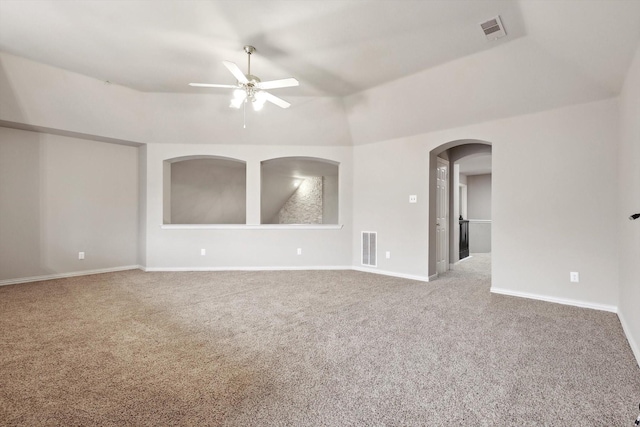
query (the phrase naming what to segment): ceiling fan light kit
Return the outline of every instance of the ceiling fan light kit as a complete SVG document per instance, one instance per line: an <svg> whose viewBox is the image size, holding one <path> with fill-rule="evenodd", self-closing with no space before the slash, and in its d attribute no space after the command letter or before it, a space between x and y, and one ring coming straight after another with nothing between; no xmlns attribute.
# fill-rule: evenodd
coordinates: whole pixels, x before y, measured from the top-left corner
<svg viewBox="0 0 640 427"><path fill-rule="evenodd" d="M189 85L193 87L219 88L234 89L232 98L229 104L231 108L239 109L250 102L255 111L261 111L267 101L272 103L282 108L287 108L292 104L267 92L266 89L273 89L298 86L299 82L294 78L288 78L263 82L256 76L251 74L251 56L256 50L254 46L247 45L243 48L248 57L247 74L244 74L241 70L235 63L228 61L222 61L225 66L237 80L237 85L198 83L190 83Z"/></svg>

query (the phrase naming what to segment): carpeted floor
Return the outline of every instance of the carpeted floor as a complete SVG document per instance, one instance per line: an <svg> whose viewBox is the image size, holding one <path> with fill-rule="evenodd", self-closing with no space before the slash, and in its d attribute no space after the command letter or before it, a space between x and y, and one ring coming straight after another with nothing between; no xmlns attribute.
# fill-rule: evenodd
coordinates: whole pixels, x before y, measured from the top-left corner
<svg viewBox="0 0 640 427"><path fill-rule="evenodd" d="M640 397L640 372L615 314L491 294L488 256L475 256L434 282L424 283L351 271L225 272L153 273L131 271L0 287L0 425L71 425L384 426L631 426L637 416Z"/></svg>

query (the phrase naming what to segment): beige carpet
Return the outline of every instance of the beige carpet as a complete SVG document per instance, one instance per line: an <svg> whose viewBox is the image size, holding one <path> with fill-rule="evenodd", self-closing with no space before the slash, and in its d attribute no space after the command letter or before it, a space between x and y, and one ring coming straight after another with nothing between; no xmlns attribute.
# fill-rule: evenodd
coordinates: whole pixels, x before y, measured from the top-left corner
<svg viewBox="0 0 640 427"><path fill-rule="evenodd" d="M489 258L477 255L440 279L429 284L351 271L146 273L131 271L0 287L0 425L104 425L355 426L546 426L631 426L637 415L640 396L640 372L615 314L490 294Z"/></svg>

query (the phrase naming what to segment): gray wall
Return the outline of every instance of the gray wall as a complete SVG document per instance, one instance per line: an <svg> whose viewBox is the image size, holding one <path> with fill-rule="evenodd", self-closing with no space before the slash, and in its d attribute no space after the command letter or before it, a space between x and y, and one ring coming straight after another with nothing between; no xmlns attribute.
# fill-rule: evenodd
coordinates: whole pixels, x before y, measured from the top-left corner
<svg viewBox="0 0 640 427"><path fill-rule="evenodd" d="M282 207L297 190L296 184L300 179L287 175L271 173L265 173L264 169L261 169L261 224L278 224L278 213Z"/></svg>
<svg viewBox="0 0 640 427"><path fill-rule="evenodd" d="M621 119L620 124L620 148L618 154L618 164L619 194L618 209L613 217L607 217L618 226L618 244L620 291L620 301L619 314L633 350L640 364L640 262L640 219L631 222L626 218L633 213L640 213L640 45L639 45L622 91L620 106Z"/></svg>
<svg viewBox="0 0 640 427"><path fill-rule="evenodd" d="M483 174L481 175L469 175L467 179L468 203L468 218L470 219L469 228L469 249L471 253L491 253L491 233L492 223L486 221L491 219L491 186L492 174Z"/></svg>
<svg viewBox="0 0 640 427"><path fill-rule="evenodd" d="M351 265L351 216L353 147L319 147L223 145L177 144L148 144L146 156L147 205L145 214L147 229L145 245L147 249L145 268L150 269L179 269L326 268L343 268ZM163 226L163 190L162 186L163 164L166 160L180 157L205 155L238 159L246 162L247 189L246 204L247 226L224 226L197 228L182 228L172 225ZM340 227L317 225L310 229L303 226L290 229L283 225L261 226L261 163L268 159L293 156L326 159L340 165L339 196L340 209L339 220ZM206 256L200 255L201 249L206 249ZM297 255L297 248L302 248L302 255Z"/></svg>
<svg viewBox="0 0 640 427"><path fill-rule="evenodd" d="M137 265L138 214L138 148L0 127L0 281L22 278ZM86 258L78 261L79 251L84 251Z"/></svg>
<svg viewBox="0 0 640 427"><path fill-rule="evenodd" d="M178 161L170 163L170 200L171 206L170 216L172 224L246 224L246 163L224 159L202 158Z"/></svg>
<svg viewBox="0 0 640 427"><path fill-rule="evenodd" d="M379 259L378 269L426 278L429 274L429 226L432 215L428 201L430 176L429 151L448 143L472 138L492 142L492 285L494 289L593 304L610 309L618 304L617 277L618 273L616 225L601 219L614 217L617 200L617 154L612 143L618 136L618 105L616 100L607 100L425 134L355 146L353 254L359 253L359 231L378 231L379 252L392 251L391 259ZM580 271L582 281L577 285L569 282L569 271ZM418 194L418 204L408 204L408 194ZM543 174L539 165L545 165Z"/></svg>
<svg viewBox="0 0 640 427"><path fill-rule="evenodd" d="M474 220L470 220L469 225L469 250L471 254L476 253L491 253L491 241L492 223L483 221Z"/></svg>
<svg viewBox="0 0 640 427"><path fill-rule="evenodd" d="M474 219L491 220L491 174L483 174L481 175L471 175L467 177L467 194L468 198L467 202L468 216L469 219Z"/></svg>
<svg viewBox="0 0 640 427"><path fill-rule="evenodd" d="M146 219L145 214L147 207L147 196L146 192L147 184L147 174L146 163L147 151L146 146L142 146L137 149L138 153L138 195L139 205L137 222L138 220L138 236L137 240L138 244L138 249L137 264L141 266L146 265Z"/></svg>
<svg viewBox="0 0 640 427"><path fill-rule="evenodd" d="M323 191L322 195L323 197L322 201L323 211L322 215L324 224L338 224L339 206L339 176L324 176L322 179Z"/></svg>

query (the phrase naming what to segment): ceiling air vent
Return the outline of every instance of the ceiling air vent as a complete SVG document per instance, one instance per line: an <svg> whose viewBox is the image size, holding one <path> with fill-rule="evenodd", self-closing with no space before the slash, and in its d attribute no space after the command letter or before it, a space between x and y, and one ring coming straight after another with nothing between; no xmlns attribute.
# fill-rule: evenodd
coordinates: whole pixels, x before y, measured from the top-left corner
<svg viewBox="0 0 640 427"><path fill-rule="evenodd" d="M506 36L506 32L500 18L500 16L496 16L496 17L480 24L483 31L488 40L495 40L504 36Z"/></svg>

